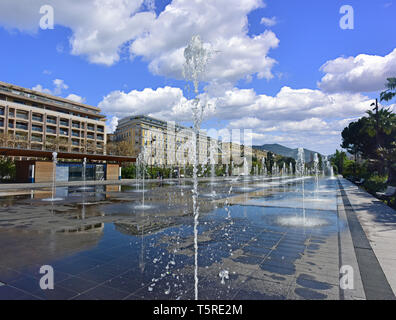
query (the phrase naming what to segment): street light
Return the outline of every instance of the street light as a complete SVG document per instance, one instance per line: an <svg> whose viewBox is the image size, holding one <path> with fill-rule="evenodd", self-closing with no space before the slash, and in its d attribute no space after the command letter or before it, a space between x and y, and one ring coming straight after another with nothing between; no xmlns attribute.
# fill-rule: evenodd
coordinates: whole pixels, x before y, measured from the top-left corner
<svg viewBox="0 0 396 320"><path fill-rule="evenodd" d="M378 99L376 99L375 103L372 103L371 106L374 106L373 111L375 111L376 123L376 137L377 147L380 147L379 138L378 131L379 133L379 110Z"/></svg>

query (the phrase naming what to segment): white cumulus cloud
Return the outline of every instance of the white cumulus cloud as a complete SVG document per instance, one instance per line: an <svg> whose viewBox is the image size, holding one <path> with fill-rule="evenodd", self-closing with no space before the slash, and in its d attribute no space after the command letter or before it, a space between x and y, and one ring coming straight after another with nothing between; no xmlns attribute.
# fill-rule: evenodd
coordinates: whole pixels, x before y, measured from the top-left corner
<svg viewBox="0 0 396 320"><path fill-rule="evenodd" d="M376 92L384 89L386 80L387 78L396 76L396 47L392 52L385 56L361 54L354 57L340 57L334 60L327 61L321 68L325 75L318 84L319 88L327 92Z"/></svg>
<svg viewBox="0 0 396 320"><path fill-rule="evenodd" d="M46 88L44 87L40 84L38 84L31 89L33 90L51 95L57 96L61 96L64 91L69 89L69 86L61 79L54 79L53 82L54 88L52 89ZM81 103L85 103L86 99L76 94L72 93L70 93L64 98L75 102Z"/></svg>
<svg viewBox="0 0 396 320"><path fill-rule="evenodd" d="M70 87L66 84L65 84L64 80L60 79L56 79L54 80L53 81L54 89L51 89L45 88L40 84L38 84L31 89L33 90L52 95L58 95L62 94L63 91L68 89Z"/></svg>
<svg viewBox="0 0 396 320"><path fill-rule="evenodd" d="M263 17L261 20L261 24L263 24L268 27L271 27L276 25L277 23L277 18L275 17L270 18L266 17Z"/></svg>
<svg viewBox="0 0 396 320"><path fill-rule="evenodd" d="M76 102L81 103L85 103L86 99L78 95L74 94L69 94L66 98L66 99Z"/></svg>
<svg viewBox="0 0 396 320"><path fill-rule="evenodd" d="M255 75L259 78L269 79L273 77L271 70L276 61L268 56L270 50L278 46L279 40L274 33L268 30L254 37L248 36L248 20L247 16L251 11L264 6L261 0L247 0L243 1L235 0L202 1L198 0L173 0L158 17L146 33L138 37L130 46L131 53L136 56L143 56L149 63L149 67L152 73L178 79L182 78L182 68L184 60L183 51L189 41L193 35L200 35L203 42L210 45L215 52L207 68L207 79L233 82L240 79Z"/></svg>
<svg viewBox="0 0 396 320"><path fill-rule="evenodd" d="M233 129L253 129L254 144L279 142L287 143L291 146L299 146L314 147L316 143L323 152L336 149L341 143L340 136L341 131L350 122L363 115L370 107L372 100L366 96L355 93L325 93L320 90L304 89L295 89L288 87L284 87L274 96L258 94L252 89L244 89L216 86L217 91L209 87L206 93L200 96L212 105L206 113L206 119L219 119L229 121L228 128ZM182 90L178 88L166 87L155 89L133 90L129 92L115 91L110 93L99 103L99 107L107 114L121 118L127 116L145 114L161 119L181 122L186 121L191 121L191 107L187 98L183 96Z"/></svg>
<svg viewBox="0 0 396 320"><path fill-rule="evenodd" d="M104 112L120 118L133 115L149 115L167 120L178 120L189 117L190 108L186 104L187 100L183 95L181 88L165 87L154 90L150 88L147 88L142 91L134 90L129 92L119 91L114 91L108 94L98 105L102 110Z"/></svg>
<svg viewBox="0 0 396 320"><path fill-rule="evenodd" d="M208 79L234 82L242 78L250 78L255 75L259 78L269 79L273 77L272 69L276 61L268 56L270 51L278 46L279 40L274 33L268 30L254 37L248 36L248 14L258 8L265 6L262 0L219 0L213 1L191 0L173 0L157 17L154 11L155 3L151 0L67 0L49 0L45 3L54 7L55 19L55 26L60 25L71 29L72 33L69 42L72 54L84 56L92 63L102 64L110 66L118 62L127 52L128 46L131 57L140 56L147 60L152 73L169 77L182 78L183 51L193 35L200 35L204 42L209 43L216 52L208 68ZM32 4L32 0L1 0L0 5L0 26L30 32L37 32L41 15L39 14L40 4Z"/></svg>
<svg viewBox="0 0 396 320"><path fill-rule="evenodd" d="M0 5L0 25L10 29L16 29L33 33L37 32L39 28L39 22L42 17L39 12L40 7L44 4L52 6L54 10L54 18L55 26L60 25L71 29L73 33L69 40L72 54L86 56L90 62L100 64L111 65L120 60L120 53L123 44L135 38L146 31L155 18L155 13L152 12L152 1L134 0L70 0L66 1L60 0L48 0L44 3L28 0L1 0ZM148 12L141 9L145 7L149 7Z"/></svg>

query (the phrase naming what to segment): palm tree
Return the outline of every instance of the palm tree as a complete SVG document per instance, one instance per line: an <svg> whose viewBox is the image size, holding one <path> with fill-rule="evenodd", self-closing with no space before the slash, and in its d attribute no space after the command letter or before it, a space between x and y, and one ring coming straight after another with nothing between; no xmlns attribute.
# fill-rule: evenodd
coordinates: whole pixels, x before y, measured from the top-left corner
<svg viewBox="0 0 396 320"><path fill-rule="evenodd" d="M392 77L394 78L388 78L387 81L388 81L386 84L387 90L383 91L380 96L381 97L381 101L390 101L395 95L396 97L396 77Z"/></svg>
<svg viewBox="0 0 396 320"><path fill-rule="evenodd" d="M367 121L365 128L366 133L371 137L374 137L377 132L379 141L379 146L387 147L394 141L396 132L395 128L396 122L396 114L392 112L388 109L382 109L375 113L371 111L372 110L367 111L368 116Z"/></svg>

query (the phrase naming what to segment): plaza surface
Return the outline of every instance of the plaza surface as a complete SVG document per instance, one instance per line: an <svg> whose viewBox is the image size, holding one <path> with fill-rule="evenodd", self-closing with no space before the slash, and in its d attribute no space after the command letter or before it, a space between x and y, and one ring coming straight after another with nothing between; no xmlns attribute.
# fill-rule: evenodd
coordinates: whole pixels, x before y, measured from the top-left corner
<svg viewBox="0 0 396 320"><path fill-rule="evenodd" d="M396 212L380 203L344 179L280 177L269 178L255 177L247 179L218 178L213 182L201 181L199 185L200 199L198 271L200 299L330 299L394 299L396 260L390 247L396 239ZM0 201L0 299L180 299L194 299L194 250L191 181L151 182L144 185L131 182L115 185L70 186L58 187L56 196L64 199L57 202L42 201L52 196L50 188L2 190ZM42 290L38 284L42 275L39 271L44 264L54 268L54 290ZM340 267L350 265L354 272L354 290L344 290L340 286ZM306 224L299 224L304 218Z"/></svg>

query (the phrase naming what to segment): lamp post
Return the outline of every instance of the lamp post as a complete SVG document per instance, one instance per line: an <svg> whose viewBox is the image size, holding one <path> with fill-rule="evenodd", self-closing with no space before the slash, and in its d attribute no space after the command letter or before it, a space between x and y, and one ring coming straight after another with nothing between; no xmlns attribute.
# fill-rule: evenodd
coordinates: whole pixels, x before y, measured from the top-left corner
<svg viewBox="0 0 396 320"><path fill-rule="evenodd" d="M153 142L156 142L156 137L154 137L151 139L150 148L150 154L151 158L150 162L151 166L151 174L152 176L153 168L153 149L152 151Z"/></svg>
<svg viewBox="0 0 396 320"><path fill-rule="evenodd" d="M371 106L376 106L373 109L374 112L375 110L376 124L376 138L377 148L380 147L379 134L378 135L379 129L379 110L378 99L376 99L376 102L371 104Z"/></svg>

